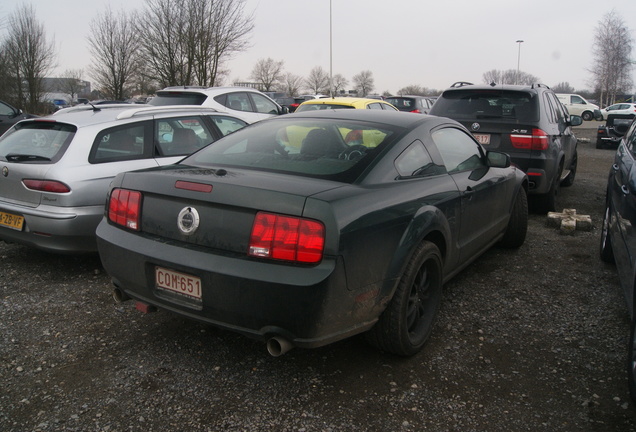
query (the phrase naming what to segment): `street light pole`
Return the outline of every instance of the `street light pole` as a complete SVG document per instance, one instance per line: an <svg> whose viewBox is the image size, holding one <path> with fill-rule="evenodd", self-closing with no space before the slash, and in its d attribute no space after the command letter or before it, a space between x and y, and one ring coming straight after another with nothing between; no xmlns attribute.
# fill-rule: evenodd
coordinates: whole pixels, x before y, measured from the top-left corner
<svg viewBox="0 0 636 432"><path fill-rule="evenodd" d="M333 91L333 69L332 64L333 62L332 57L333 59L332 48L332 0L330 0L330 6L329 10L330 14L330 27L329 25L330 31L330 84L330 95L333 99L334 96Z"/></svg>
<svg viewBox="0 0 636 432"><path fill-rule="evenodd" d="M517 72L515 82L515 84L518 84L520 69L520 53L521 43L525 42L522 40L517 40L516 42L518 45L518 59Z"/></svg>

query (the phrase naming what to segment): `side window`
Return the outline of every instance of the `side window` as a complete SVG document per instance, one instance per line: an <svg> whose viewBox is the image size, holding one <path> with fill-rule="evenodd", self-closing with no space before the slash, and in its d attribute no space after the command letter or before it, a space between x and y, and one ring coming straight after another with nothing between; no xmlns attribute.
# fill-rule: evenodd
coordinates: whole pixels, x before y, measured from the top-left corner
<svg viewBox="0 0 636 432"><path fill-rule="evenodd" d="M151 157L150 145L152 141L149 136L148 130L151 130L151 122L137 122L126 125L107 129L100 132L96 137L89 158L89 163L99 163L138 159Z"/></svg>
<svg viewBox="0 0 636 432"><path fill-rule="evenodd" d="M395 166L401 177L428 176L444 173L445 172L444 168L434 164L428 152L420 140L416 140L404 151L401 153L395 161Z"/></svg>
<svg viewBox="0 0 636 432"><path fill-rule="evenodd" d="M227 94L227 100L226 98L225 106L233 110L251 112L252 110L251 104L247 93L241 92Z"/></svg>
<svg viewBox="0 0 636 432"><path fill-rule="evenodd" d="M269 114L278 114L278 108L275 103L263 96L258 94L253 93L251 96L252 99L256 108L256 112L260 113Z"/></svg>
<svg viewBox="0 0 636 432"><path fill-rule="evenodd" d="M7 116L13 115L14 114L14 110L9 106L1 102L0 103L0 115Z"/></svg>
<svg viewBox="0 0 636 432"><path fill-rule="evenodd" d="M483 159L483 153L480 146L475 140L459 129L451 128L443 128L435 131L431 134L433 140L437 148L441 155L447 170L450 173L477 169L485 166Z"/></svg>
<svg viewBox="0 0 636 432"><path fill-rule="evenodd" d="M572 96L571 97L571 103L574 104L585 104L585 102L581 97L574 95Z"/></svg>
<svg viewBox="0 0 636 432"><path fill-rule="evenodd" d="M237 130L247 126L247 123L241 120L234 118L218 116L213 116L215 117L210 117L223 136L225 136Z"/></svg>
<svg viewBox="0 0 636 432"><path fill-rule="evenodd" d="M634 121L630 127L628 131L625 136L625 142L628 149L632 154L636 153L636 121Z"/></svg>
<svg viewBox="0 0 636 432"><path fill-rule="evenodd" d="M381 110L382 108L381 104L379 103L370 103L367 107L367 109L372 109Z"/></svg>
<svg viewBox="0 0 636 432"><path fill-rule="evenodd" d="M551 100L548 93L544 93L543 98L546 109L546 112L549 122L554 124L557 123L557 115L556 110L557 108Z"/></svg>
<svg viewBox="0 0 636 432"><path fill-rule="evenodd" d="M562 104L561 104L553 93L546 93L548 99L551 103L553 105L556 116L558 122L565 122L568 116L565 114L567 114Z"/></svg>
<svg viewBox="0 0 636 432"><path fill-rule="evenodd" d="M160 155L165 156L187 155L204 147L214 141L214 137L208 127L200 117L192 116L187 117L171 118L156 120L156 132L155 139L158 144Z"/></svg>

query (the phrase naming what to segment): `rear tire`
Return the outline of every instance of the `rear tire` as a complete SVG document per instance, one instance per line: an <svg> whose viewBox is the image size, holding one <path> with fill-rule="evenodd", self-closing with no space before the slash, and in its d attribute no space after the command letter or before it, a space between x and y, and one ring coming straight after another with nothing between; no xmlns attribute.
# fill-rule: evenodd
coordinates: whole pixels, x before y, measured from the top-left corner
<svg viewBox="0 0 636 432"><path fill-rule="evenodd" d="M507 229L499 244L503 247L508 248L519 248L525 241L528 224L528 206L527 195L525 189L521 188L518 193L513 207Z"/></svg>
<svg viewBox="0 0 636 432"><path fill-rule="evenodd" d="M432 331L441 302L443 278L441 254L437 246L430 242L425 241L418 246L406 267L401 277L392 299L374 327L366 334L368 342L380 349L401 356L410 356L419 352L427 341Z"/></svg>
<svg viewBox="0 0 636 432"><path fill-rule="evenodd" d="M563 187L569 187L573 185L575 178L577 169L578 161L578 155L576 151L575 150L573 157L570 168L570 172L569 173L566 177L561 183L562 188Z"/></svg>

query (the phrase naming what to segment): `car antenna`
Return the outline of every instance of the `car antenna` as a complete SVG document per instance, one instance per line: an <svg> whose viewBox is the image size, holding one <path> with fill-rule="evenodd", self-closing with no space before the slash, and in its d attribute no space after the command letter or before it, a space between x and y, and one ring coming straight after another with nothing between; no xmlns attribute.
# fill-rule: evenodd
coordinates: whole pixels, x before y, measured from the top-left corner
<svg viewBox="0 0 636 432"><path fill-rule="evenodd" d="M99 108L94 105L89 101L87 103L91 106L93 111L96 112L101 111L101 108Z"/></svg>

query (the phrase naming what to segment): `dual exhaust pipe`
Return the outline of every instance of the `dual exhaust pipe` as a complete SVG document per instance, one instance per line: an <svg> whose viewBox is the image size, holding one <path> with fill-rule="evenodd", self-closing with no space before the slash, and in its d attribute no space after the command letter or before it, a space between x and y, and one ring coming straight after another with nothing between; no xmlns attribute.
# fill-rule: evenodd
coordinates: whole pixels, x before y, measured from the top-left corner
<svg viewBox="0 0 636 432"><path fill-rule="evenodd" d="M286 353L293 348L293 344L287 339L279 336L274 336L269 339L266 344L267 350L270 355L274 357L278 357ZM131 299L125 292L118 287L116 287L113 291L112 295L114 300L118 303L127 301Z"/></svg>

